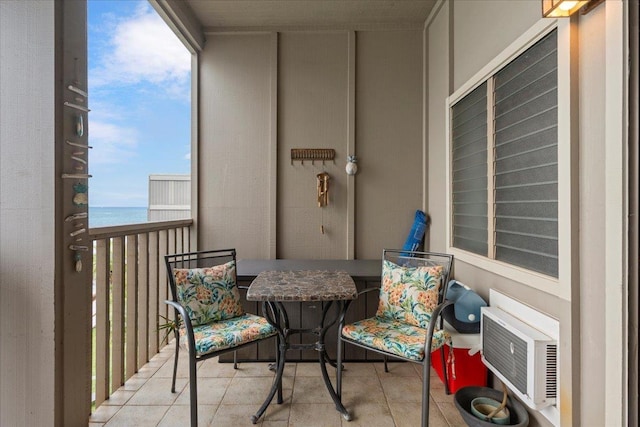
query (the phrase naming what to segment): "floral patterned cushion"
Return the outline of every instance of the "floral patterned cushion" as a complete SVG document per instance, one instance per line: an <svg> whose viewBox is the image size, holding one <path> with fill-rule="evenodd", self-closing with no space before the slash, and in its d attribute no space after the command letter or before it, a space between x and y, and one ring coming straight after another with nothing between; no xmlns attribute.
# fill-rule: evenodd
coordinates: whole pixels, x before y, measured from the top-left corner
<svg viewBox="0 0 640 427"><path fill-rule="evenodd" d="M391 319L375 317L353 323L343 327L342 334L345 337L371 347L412 360L420 361L424 359L425 355L424 349L427 331L421 328ZM445 343L450 341L450 335L445 330L435 330L432 339L431 351L437 350Z"/></svg>
<svg viewBox="0 0 640 427"><path fill-rule="evenodd" d="M186 309L193 326L203 325L212 322L231 318L243 315L244 311L241 305L239 292L236 285L236 271L235 261L232 261L213 267L184 269L174 269L173 272L178 302Z"/></svg>
<svg viewBox="0 0 640 427"><path fill-rule="evenodd" d="M399 321L423 328L427 328L431 318L431 314L438 304L438 293L443 273L443 266L421 266L415 267L401 266L387 260L383 260L382 281L380 290L379 303L376 316L382 318Z"/></svg>
<svg viewBox="0 0 640 427"><path fill-rule="evenodd" d="M245 343L262 339L276 334L275 328L268 323L265 318L249 314L245 314L237 317L194 327L194 332L196 355L199 356L226 349L238 346ZM186 332L185 328L180 329L181 338L185 336ZM182 343L186 343L186 339L182 339Z"/></svg>

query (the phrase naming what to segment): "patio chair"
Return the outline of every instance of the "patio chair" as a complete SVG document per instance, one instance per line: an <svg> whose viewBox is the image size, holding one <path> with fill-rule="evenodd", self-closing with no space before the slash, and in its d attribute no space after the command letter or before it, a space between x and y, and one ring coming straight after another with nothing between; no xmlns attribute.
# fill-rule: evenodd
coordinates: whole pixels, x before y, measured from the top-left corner
<svg viewBox="0 0 640 427"><path fill-rule="evenodd" d="M422 365L422 411L421 426L428 426L431 352L441 348L440 355L444 361L443 343L450 342L450 337L442 327L441 311L452 302L444 301L453 259L453 255L425 252L398 250L383 250L381 287L365 289L359 295L373 291L379 292L379 302L376 316L345 325L343 315L340 320L339 327L337 357L337 394L341 397L342 377L342 361L343 343L349 343L383 355L385 372L388 372L387 358L391 357ZM449 395L448 384L445 372L445 390Z"/></svg>
<svg viewBox="0 0 640 427"><path fill-rule="evenodd" d="M175 320L180 319L179 328L175 328L176 346L171 392L175 394L175 388L180 342L181 337L188 350L189 361L190 405L191 427L197 427L197 386L196 363L229 352L234 351L234 368L237 368L236 350L267 338L276 336L276 330L262 317L246 313L242 307L236 279L236 253L234 249L226 249L184 253L164 256L173 300L164 301L175 309Z"/></svg>

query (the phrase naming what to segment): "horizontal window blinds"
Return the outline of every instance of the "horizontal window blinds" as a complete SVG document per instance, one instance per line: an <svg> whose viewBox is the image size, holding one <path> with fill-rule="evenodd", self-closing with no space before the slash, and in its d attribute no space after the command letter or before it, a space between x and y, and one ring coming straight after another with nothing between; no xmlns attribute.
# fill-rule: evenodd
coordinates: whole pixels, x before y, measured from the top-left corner
<svg viewBox="0 0 640 427"><path fill-rule="evenodd" d="M452 207L453 211L452 220L453 246L462 249L475 253L487 256L488 252L488 241L487 162L487 86L486 82L454 105L451 111L452 116L451 127L452 149Z"/></svg>
<svg viewBox="0 0 640 427"><path fill-rule="evenodd" d="M516 265L558 278L558 180L557 51L557 31L553 31L496 74L494 78L494 145L495 175L494 179L495 249L495 258Z"/></svg>

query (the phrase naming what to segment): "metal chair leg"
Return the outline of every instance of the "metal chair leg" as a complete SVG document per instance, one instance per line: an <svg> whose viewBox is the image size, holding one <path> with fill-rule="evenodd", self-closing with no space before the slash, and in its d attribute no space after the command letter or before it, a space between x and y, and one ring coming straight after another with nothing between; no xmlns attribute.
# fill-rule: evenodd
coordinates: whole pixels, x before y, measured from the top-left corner
<svg viewBox="0 0 640 427"><path fill-rule="evenodd" d="M423 367L423 374L422 397L422 404L421 427L428 427L429 423L430 386L430 357L426 355Z"/></svg>
<svg viewBox="0 0 640 427"><path fill-rule="evenodd" d="M190 358L189 364L190 390L190 409L191 427L198 427L197 401L197 386L196 365L196 361L194 358Z"/></svg>
<svg viewBox="0 0 640 427"><path fill-rule="evenodd" d="M179 334L176 330L175 335L175 353L174 360L173 375L172 379L171 392L175 394L175 388L177 372L178 363L179 351L179 341L180 339Z"/></svg>
<svg viewBox="0 0 640 427"><path fill-rule="evenodd" d="M237 351L234 351L233 353L233 357L234 369L237 369Z"/></svg>
<svg viewBox="0 0 640 427"><path fill-rule="evenodd" d="M445 387L445 391L447 395L451 394L451 391L449 387L448 374L448 366L446 362L446 360L444 347L443 345L440 349L441 361L441 365L443 368L443 376Z"/></svg>
<svg viewBox="0 0 640 427"><path fill-rule="evenodd" d="M384 363L384 369L385 373L387 373L389 372L387 362L388 362L388 358L385 354L383 357Z"/></svg>

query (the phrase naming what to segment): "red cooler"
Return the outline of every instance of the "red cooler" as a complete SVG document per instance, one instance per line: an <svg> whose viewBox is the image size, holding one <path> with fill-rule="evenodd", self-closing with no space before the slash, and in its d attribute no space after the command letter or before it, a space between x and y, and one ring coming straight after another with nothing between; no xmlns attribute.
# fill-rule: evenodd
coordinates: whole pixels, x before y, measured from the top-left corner
<svg viewBox="0 0 640 427"><path fill-rule="evenodd" d="M450 352L451 350L448 345L444 345L445 358L450 392L455 393L458 389L468 386L487 386L487 367L481 362L480 343L480 334L462 334L458 332L445 321L445 328L450 334L452 338L453 348L453 356ZM444 383L444 377L441 356L441 349L432 353L432 365L443 383Z"/></svg>

